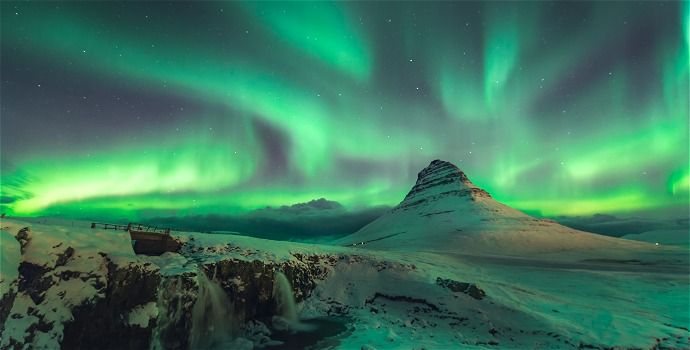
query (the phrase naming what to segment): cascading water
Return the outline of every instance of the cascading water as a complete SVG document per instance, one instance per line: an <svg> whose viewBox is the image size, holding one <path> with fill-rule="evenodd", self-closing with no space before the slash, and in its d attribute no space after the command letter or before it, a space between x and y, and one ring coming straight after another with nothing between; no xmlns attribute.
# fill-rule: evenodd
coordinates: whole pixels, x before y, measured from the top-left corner
<svg viewBox="0 0 690 350"><path fill-rule="evenodd" d="M218 283L213 280L209 279L203 271L199 270L197 277L198 287L199 287L197 299L192 310L192 325L189 342L191 349L205 349L222 348L224 344L228 343L232 340L234 328L233 315L233 307L225 292Z"/></svg>
<svg viewBox="0 0 690 350"><path fill-rule="evenodd" d="M290 283L285 275L281 272L277 271L274 276L273 297L276 303L277 310L277 314L274 318L273 326L279 328L283 328L280 324L280 319L281 320L287 323L287 328L293 331L312 331L316 328L312 325L300 322L300 321L297 315L296 305L292 289Z"/></svg>
<svg viewBox="0 0 690 350"><path fill-rule="evenodd" d="M276 302L277 310L278 315L285 319L289 324L296 324L300 321L297 316L296 307L292 289L287 277L281 272L277 271L275 274L274 278L273 297Z"/></svg>
<svg viewBox="0 0 690 350"><path fill-rule="evenodd" d="M238 348L233 342L239 334L239 322L234 312L234 305L216 279L217 265L212 278L208 277L201 266L194 264L178 275L163 276L159 285L157 304L158 312L157 322L152 335L151 350L176 349L227 349Z"/></svg>
<svg viewBox="0 0 690 350"><path fill-rule="evenodd" d="M199 264L189 264L183 273L162 276L159 287L157 303L158 315L152 337L151 350L174 349L214 350L227 349L250 349L254 346L268 346L275 349L303 349L345 330L341 321L322 318L299 320L294 294L288 279L282 272L275 272L271 294L276 309L266 334L260 332L255 334L242 329L242 310L236 310L225 291L219 284L215 273L209 278ZM253 317L254 324L264 325L266 312ZM267 304L263 304L262 309L266 311ZM261 293L267 292L262 288Z"/></svg>
<svg viewBox="0 0 690 350"><path fill-rule="evenodd" d="M179 277L163 278L159 287L157 302L158 310L158 319L152 335L151 350L161 350L170 347L180 347L183 345L168 334L174 331L176 325L184 316L184 307L183 294L184 288L183 279ZM174 344L164 344L163 338ZM174 341L170 340L172 337Z"/></svg>

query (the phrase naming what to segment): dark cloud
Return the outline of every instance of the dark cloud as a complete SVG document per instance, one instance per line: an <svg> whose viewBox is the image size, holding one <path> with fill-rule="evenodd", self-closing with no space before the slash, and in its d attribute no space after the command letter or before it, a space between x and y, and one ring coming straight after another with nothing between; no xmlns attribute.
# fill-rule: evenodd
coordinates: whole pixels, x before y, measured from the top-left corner
<svg viewBox="0 0 690 350"><path fill-rule="evenodd" d="M243 214L233 215L207 215L162 217L152 218L145 222L169 226L174 229L204 232L223 233L236 233L255 237L280 240L303 241L322 241L337 238L355 232L384 213L389 207L376 207L351 211L346 210L340 203L321 198L308 202L274 208L270 207Z"/></svg>
<svg viewBox="0 0 690 350"><path fill-rule="evenodd" d="M6 196L2 195L4 196L0 196L0 203L5 204L7 204L15 202L17 199L17 198L10 196Z"/></svg>
<svg viewBox="0 0 690 350"><path fill-rule="evenodd" d="M289 165L289 151L291 147L291 143L288 137L282 131L261 118L254 118L252 121L257 138L261 145L265 159L264 166L258 173L263 181L272 179L283 178L288 175Z"/></svg>
<svg viewBox="0 0 690 350"><path fill-rule="evenodd" d="M609 236L620 237L629 234L636 234L648 231L665 229L672 230L689 228L688 218L657 219L647 218L631 217L627 218L604 214L597 214L590 216L578 216L574 217L560 216L553 219L562 224L579 230L596 233Z"/></svg>
<svg viewBox="0 0 690 350"><path fill-rule="evenodd" d="M330 201L324 198L320 198L307 202L294 204L289 206L281 206L277 208L268 207L259 211L255 212L255 214L266 214L270 213L279 214L295 215L306 214L312 214L314 213L323 215L327 211L344 211L345 209L341 204L335 201Z"/></svg>

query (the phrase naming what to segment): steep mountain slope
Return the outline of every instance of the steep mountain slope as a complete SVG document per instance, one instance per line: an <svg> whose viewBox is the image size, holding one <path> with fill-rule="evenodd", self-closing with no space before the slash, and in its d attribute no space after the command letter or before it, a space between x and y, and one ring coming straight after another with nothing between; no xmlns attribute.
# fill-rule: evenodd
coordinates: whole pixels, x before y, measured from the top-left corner
<svg viewBox="0 0 690 350"><path fill-rule="evenodd" d="M435 160L419 173L416 183L400 204L360 230L338 241L339 244L354 245L377 249L442 251L462 253L476 253L510 255L521 255L537 253L550 253L585 249L630 248L643 247L647 245L584 232L568 228L549 220L536 219L494 200L489 193L475 186L460 169L447 161Z"/></svg>

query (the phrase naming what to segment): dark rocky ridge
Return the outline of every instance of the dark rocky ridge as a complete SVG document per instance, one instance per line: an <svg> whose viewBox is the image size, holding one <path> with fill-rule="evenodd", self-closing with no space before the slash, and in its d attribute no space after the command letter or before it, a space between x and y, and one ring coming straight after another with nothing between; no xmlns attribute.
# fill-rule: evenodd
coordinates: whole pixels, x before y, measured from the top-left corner
<svg viewBox="0 0 690 350"><path fill-rule="evenodd" d="M473 185L464 173L451 163L439 160L434 160L425 168L419 172L416 183L406 196L405 200L413 197L431 188L442 185L457 183L461 187L468 187Z"/></svg>
<svg viewBox="0 0 690 350"><path fill-rule="evenodd" d="M34 345L38 334L48 334L64 349L140 349L149 348L155 339L164 349L188 349L192 322L192 313L199 291L198 273L203 273L219 284L233 303L233 316L239 324L255 319L265 319L275 315L277 306L272 294L276 271L283 272L291 284L296 301L301 301L309 297L320 279L324 279L339 260L338 256L294 253L292 259L284 261L242 259L230 253L241 251L238 247L228 245L222 249L195 246L193 241L188 243L183 252L189 259L189 263L198 267L195 271L169 276L163 275L156 266L140 257L114 260L106 253L85 257L70 246L59 244L53 262L46 265L38 265L24 260L23 255L32 250L32 237L30 229L24 227L16 237L21 243L22 256L18 279L0 301L0 325L3 331L8 318L15 320L28 318L26 322L34 322L23 339L9 339L2 349L18 349ZM92 298L71 306L74 294L60 292L58 301L45 298L56 293L54 287L77 282L85 288L92 288L98 293ZM128 318L137 308L154 303L160 312L142 325L129 323ZM19 296L30 299L36 307L30 306L27 312L12 309ZM71 316L68 320L54 322L55 305L67 308ZM88 258L93 270L88 272L81 271L72 261ZM211 263L198 263L206 254L221 258ZM242 251L239 256L252 253Z"/></svg>
<svg viewBox="0 0 690 350"><path fill-rule="evenodd" d="M95 301L77 306L72 310L73 320L64 324L62 349L136 349L147 348L151 342L154 322L149 320L149 327L139 327L122 323L123 310L131 310L140 305L156 301L160 277L156 270L150 270L134 264L125 267L119 266L110 261L104 256L107 261L107 283L103 288L104 297Z"/></svg>
<svg viewBox="0 0 690 350"><path fill-rule="evenodd" d="M434 189L448 185L452 185L453 189L466 193L474 194L474 191L466 192L461 190L478 189L477 193L481 193L484 197L491 197L486 191L477 188L459 168L450 162L442 161L437 159L433 161L425 168L418 173L418 177L415 184L406 196L404 201L427 193Z"/></svg>
<svg viewBox="0 0 690 350"><path fill-rule="evenodd" d="M475 202L478 198L491 198L490 194L484 190L477 187L470 181L466 174L453 164L449 162L436 159L425 168L418 173L417 181L401 203L393 211L402 210L442 198L447 196L462 197Z"/></svg>
<svg viewBox="0 0 690 350"><path fill-rule="evenodd" d="M16 284L14 284L9 288L11 288L0 300L0 335L4 330L6 321L8 317L17 294L16 288Z"/></svg>
<svg viewBox="0 0 690 350"><path fill-rule="evenodd" d="M440 286L448 289L454 292L458 292L466 294L470 296L475 299L479 300L483 299L486 295L485 291L478 287L476 284L472 283L461 282L449 279L438 277L435 282Z"/></svg>

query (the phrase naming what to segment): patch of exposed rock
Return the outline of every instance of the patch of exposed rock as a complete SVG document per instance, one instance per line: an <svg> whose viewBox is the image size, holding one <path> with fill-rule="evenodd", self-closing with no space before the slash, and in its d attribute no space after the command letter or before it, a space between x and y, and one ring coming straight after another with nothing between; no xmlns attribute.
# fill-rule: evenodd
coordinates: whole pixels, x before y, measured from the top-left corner
<svg viewBox="0 0 690 350"><path fill-rule="evenodd" d="M459 282L454 280L441 278L439 276L436 280L436 284L440 286L455 292L463 293L468 295L475 299L479 300L483 299L486 295L485 291L480 288L474 283Z"/></svg>

